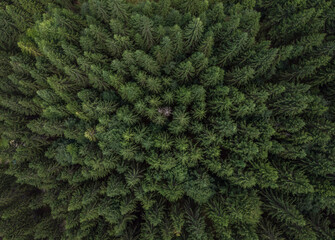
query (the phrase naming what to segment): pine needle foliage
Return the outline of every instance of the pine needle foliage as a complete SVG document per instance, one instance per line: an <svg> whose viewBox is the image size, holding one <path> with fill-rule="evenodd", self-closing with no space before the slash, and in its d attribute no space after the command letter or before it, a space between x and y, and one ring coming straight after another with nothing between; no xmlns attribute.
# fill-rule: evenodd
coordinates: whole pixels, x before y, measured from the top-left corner
<svg viewBox="0 0 335 240"><path fill-rule="evenodd" d="M206 0L157 0L153 1L123 0L42 1L8 0L0 2L0 239L42 239L171 240L186 239L193 240L334 239L335 235L335 156L335 2L328 0L275 0Z"/></svg>

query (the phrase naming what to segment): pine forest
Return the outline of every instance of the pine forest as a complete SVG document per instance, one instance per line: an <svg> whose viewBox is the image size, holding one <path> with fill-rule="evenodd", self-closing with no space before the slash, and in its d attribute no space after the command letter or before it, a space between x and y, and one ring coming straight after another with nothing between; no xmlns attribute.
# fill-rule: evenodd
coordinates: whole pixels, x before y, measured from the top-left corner
<svg viewBox="0 0 335 240"><path fill-rule="evenodd" d="M335 0L0 0L0 240L301 240L335 240Z"/></svg>

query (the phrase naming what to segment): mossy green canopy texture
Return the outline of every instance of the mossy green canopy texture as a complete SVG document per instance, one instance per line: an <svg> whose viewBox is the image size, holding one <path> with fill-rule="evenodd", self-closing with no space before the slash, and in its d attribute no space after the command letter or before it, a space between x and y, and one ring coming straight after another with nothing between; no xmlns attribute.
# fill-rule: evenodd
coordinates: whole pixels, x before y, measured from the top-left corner
<svg viewBox="0 0 335 240"><path fill-rule="evenodd" d="M138 1L113 0L49 1L6 0L0 5L0 238L20 240L43 239L80 240L335 240L335 0L174 0Z"/></svg>

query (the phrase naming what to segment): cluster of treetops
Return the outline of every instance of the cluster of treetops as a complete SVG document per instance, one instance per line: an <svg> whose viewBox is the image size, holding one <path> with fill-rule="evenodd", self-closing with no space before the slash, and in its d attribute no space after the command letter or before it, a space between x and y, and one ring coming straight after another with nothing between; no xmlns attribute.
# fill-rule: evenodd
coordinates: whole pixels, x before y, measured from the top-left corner
<svg viewBox="0 0 335 240"><path fill-rule="evenodd" d="M0 8L0 238L7 240L308 240L335 240L335 0L158 0L154 1L100 0L1 0Z"/></svg>

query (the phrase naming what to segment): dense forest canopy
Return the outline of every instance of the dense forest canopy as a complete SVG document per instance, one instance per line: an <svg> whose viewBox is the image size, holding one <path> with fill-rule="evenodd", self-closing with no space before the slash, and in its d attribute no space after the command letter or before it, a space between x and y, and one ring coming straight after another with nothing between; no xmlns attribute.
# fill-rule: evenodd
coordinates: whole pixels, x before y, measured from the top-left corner
<svg viewBox="0 0 335 240"><path fill-rule="evenodd" d="M27 240L34 239L144 240L335 240L335 0L158 0L154 1L118 0L2 0L0 7L0 239Z"/></svg>

